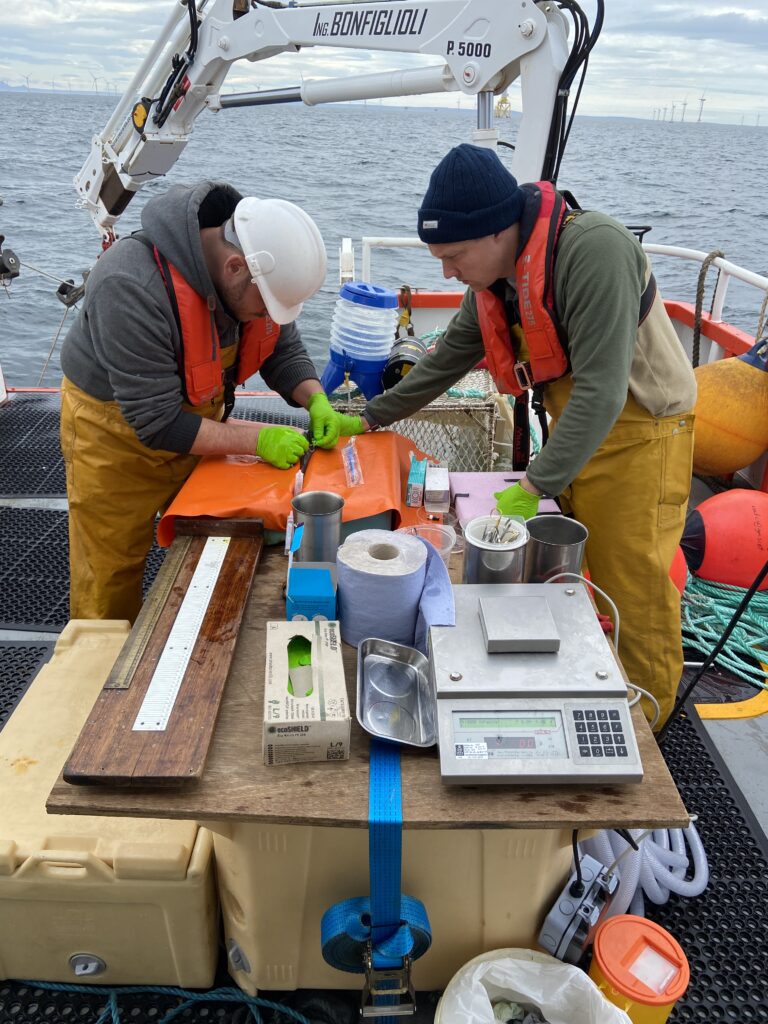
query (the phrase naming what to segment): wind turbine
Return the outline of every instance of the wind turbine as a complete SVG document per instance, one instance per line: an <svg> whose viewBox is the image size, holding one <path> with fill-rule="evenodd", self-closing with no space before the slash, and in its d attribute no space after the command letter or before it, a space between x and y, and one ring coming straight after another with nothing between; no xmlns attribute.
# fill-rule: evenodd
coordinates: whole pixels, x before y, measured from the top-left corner
<svg viewBox="0 0 768 1024"><path fill-rule="evenodd" d="M29 81L30 83L30 76L26 75L21 76L24 77L26 81L27 92L28 91L30 90Z"/></svg>
<svg viewBox="0 0 768 1024"><path fill-rule="evenodd" d="M699 100L699 110L697 119L697 123L701 122L703 106L705 101L705 96L703 92Z"/></svg>
<svg viewBox="0 0 768 1024"><path fill-rule="evenodd" d="M90 72L97 95L99 91L98 86L98 78L91 72Z"/></svg>
<svg viewBox="0 0 768 1024"><path fill-rule="evenodd" d="M682 102L681 107L682 105L681 124L684 120L685 116L685 111L688 104L687 103L687 96L686 99Z"/></svg>
<svg viewBox="0 0 768 1024"><path fill-rule="evenodd" d="M672 103L671 110L671 114L670 121L674 123L674 117L676 105L676 103Z"/></svg>

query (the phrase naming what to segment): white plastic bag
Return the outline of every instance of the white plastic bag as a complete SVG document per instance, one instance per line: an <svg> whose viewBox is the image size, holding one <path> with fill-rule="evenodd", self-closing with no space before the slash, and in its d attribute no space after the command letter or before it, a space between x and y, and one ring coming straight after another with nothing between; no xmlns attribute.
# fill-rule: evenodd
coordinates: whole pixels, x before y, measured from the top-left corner
<svg viewBox="0 0 768 1024"><path fill-rule="evenodd" d="M484 954L461 968L447 986L439 1005L435 1024L499 1024L494 1021L493 1006L498 1001L513 1001L539 1010L548 1024L632 1024L627 1014L606 1000L589 976L577 968L543 954L527 950L507 949Z"/></svg>

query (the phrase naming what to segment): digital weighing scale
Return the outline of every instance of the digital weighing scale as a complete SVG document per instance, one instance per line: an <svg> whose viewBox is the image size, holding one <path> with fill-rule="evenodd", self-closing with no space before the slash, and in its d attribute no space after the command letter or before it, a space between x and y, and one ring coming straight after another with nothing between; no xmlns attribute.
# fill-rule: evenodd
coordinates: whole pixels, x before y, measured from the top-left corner
<svg viewBox="0 0 768 1024"><path fill-rule="evenodd" d="M588 592L582 584L455 585L456 626L430 628L430 669L437 702L438 737L442 779L447 783L612 783L641 781L643 773L621 669L602 630Z"/></svg>

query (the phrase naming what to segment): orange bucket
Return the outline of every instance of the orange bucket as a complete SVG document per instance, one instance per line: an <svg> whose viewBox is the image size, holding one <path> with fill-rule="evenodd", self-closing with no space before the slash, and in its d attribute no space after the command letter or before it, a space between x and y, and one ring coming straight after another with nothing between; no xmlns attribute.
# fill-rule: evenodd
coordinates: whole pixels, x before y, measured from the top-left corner
<svg viewBox="0 0 768 1024"><path fill-rule="evenodd" d="M626 1012L634 1024L664 1024L676 1002L683 994L688 986L690 974L687 959L680 945L667 931L651 921L632 915L619 915L605 921L597 928L589 975L608 1000Z"/></svg>

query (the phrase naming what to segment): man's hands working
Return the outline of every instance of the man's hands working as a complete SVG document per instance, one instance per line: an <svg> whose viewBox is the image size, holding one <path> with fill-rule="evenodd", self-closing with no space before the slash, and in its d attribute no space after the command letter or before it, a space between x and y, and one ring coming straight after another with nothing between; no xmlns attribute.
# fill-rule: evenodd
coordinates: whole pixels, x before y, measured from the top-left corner
<svg viewBox="0 0 768 1024"><path fill-rule="evenodd" d="M279 426L265 426L260 429L257 442L256 453L263 460L280 469L287 469L294 465L308 449L309 443L305 436L291 427Z"/></svg>
<svg viewBox="0 0 768 1024"><path fill-rule="evenodd" d="M313 442L317 447L326 448L333 448L341 437L347 437L365 432L366 424L362 417L341 414L334 410L325 394L320 391L310 395L306 405L310 415L311 430Z"/></svg>
<svg viewBox="0 0 768 1024"><path fill-rule="evenodd" d="M536 515L538 509L541 496L530 491L523 486L520 481L502 491L495 493L496 507L500 513L507 516L514 515L519 516L526 520Z"/></svg>
<svg viewBox="0 0 768 1024"><path fill-rule="evenodd" d="M332 407L326 395L322 392L315 392L308 397L307 407L310 417L310 424L313 443L319 448L334 448L340 436L340 416Z"/></svg>

